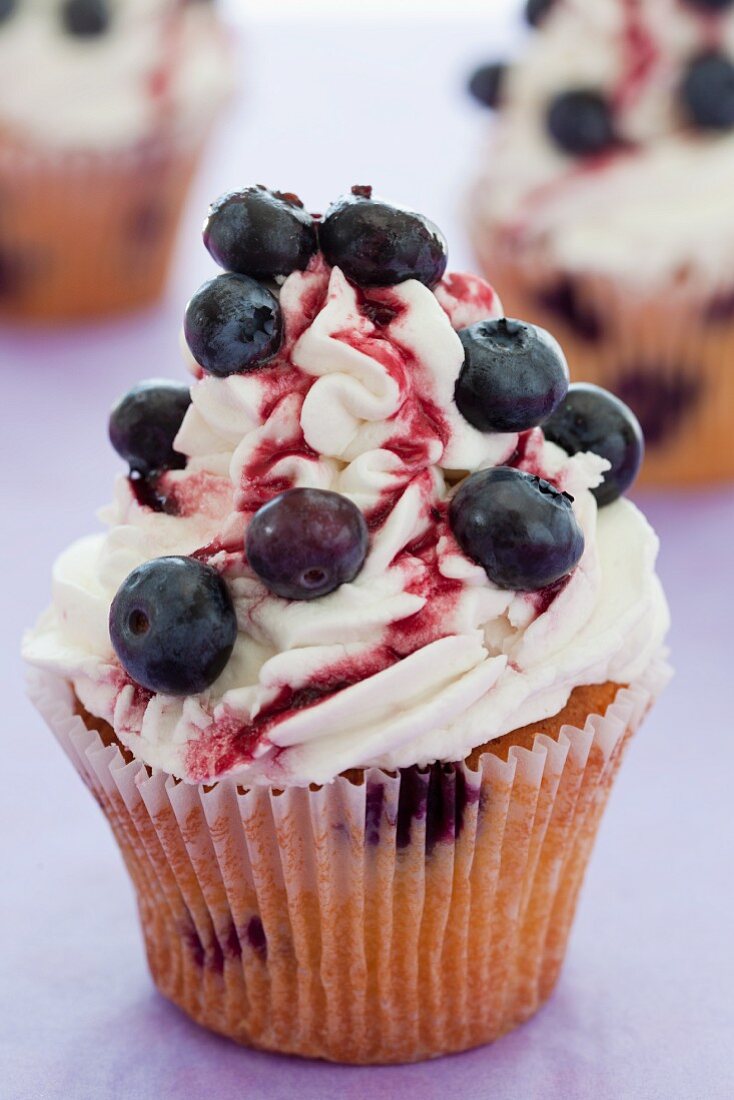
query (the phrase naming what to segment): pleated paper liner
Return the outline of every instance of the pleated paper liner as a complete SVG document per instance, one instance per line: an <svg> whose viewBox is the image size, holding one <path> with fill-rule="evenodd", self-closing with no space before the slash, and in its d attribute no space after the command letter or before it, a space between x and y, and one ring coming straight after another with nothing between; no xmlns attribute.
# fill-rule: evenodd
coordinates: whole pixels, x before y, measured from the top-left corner
<svg viewBox="0 0 734 1100"><path fill-rule="evenodd" d="M387 1063L415 1061L488 1043L531 1016L552 992L562 964L579 891L601 815L627 743L670 673L661 659L634 687L618 689L604 715L590 714L583 728L563 726L554 737L536 735L531 749L513 746L505 759L486 751L472 767L467 762L390 774L371 768L358 783L343 776L322 789L242 790L227 780L209 788L186 785L124 758L78 716L69 686L47 674L34 674L30 694L105 814L119 843L136 890L150 969L160 991L202 1025L242 1043L269 1050L350 1063Z"/></svg>
<svg viewBox="0 0 734 1100"><path fill-rule="evenodd" d="M476 226L474 240L481 267L498 288L507 314L542 325L556 336L568 358L572 380L592 382L616 393L634 409L641 421L646 439L646 455L640 478L640 484L677 487L734 480L734 265L728 286L704 288L685 279L647 292L601 275L570 275L545 265L536 257L519 259L507 245Z"/></svg>
<svg viewBox="0 0 734 1100"><path fill-rule="evenodd" d="M129 150L104 154L45 153L21 147L0 132L0 320L51 322L82 320L118 313L152 304L161 296L167 279L178 228L193 177L203 151L203 139L194 143L171 136Z"/></svg>

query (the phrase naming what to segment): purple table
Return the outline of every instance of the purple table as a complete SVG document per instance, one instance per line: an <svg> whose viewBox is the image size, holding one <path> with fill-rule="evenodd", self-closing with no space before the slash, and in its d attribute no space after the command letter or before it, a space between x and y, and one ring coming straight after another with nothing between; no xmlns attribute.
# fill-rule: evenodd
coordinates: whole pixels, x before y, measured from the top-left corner
<svg viewBox="0 0 734 1100"><path fill-rule="evenodd" d="M724 685L730 685L734 490L697 495L645 496L643 503L663 540L661 567L676 618L672 641L678 676L630 751L600 836L559 990L537 1018L493 1047L423 1066L364 1070L305 1063L244 1051L198 1029L156 994L147 975L131 892L116 847L95 805L23 696L18 637L47 600L49 568L57 551L93 525L93 509L108 499L117 463L106 444L106 411L113 398L139 377L180 373L176 335L184 301L212 269L196 234L208 198L242 180L299 189L310 206L322 205L353 182L371 182L436 217L454 243L454 267L468 264L456 211L482 121L461 96L461 73L498 39L485 22L469 20L417 27L317 24L305 50L305 27L259 26L246 41L249 100L230 120L190 209L184 245L167 302L148 315L80 331L0 334L4 496L2 659L9 710L4 747L6 781L0 806L0 830L4 852L0 977L0 1092L4 1100L160 1100L252 1098L446 1097L587 1098L721 1098L734 1096L731 918L731 813L732 722L724 716Z"/></svg>

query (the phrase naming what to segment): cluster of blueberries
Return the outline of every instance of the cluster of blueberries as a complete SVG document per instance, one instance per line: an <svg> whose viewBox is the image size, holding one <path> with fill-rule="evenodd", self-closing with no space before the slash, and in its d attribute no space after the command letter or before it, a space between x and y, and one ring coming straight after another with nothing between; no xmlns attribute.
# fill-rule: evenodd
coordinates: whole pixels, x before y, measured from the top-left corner
<svg viewBox="0 0 734 1100"><path fill-rule="evenodd" d="M284 332L273 280L305 268L318 249L354 283L363 288L394 285L412 277L434 287L444 274L447 258L444 237L429 220L373 197L370 188L357 188L331 206L322 220L309 216L296 196L256 187L225 196L212 206L203 235L213 257L228 270L198 291L186 310L185 332L192 352L207 374L223 376L263 369L276 357ZM611 468L595 494L600 507L615 501L635 479L644 447L638 422L627 407L610 393L591 385L569 385L565 359L555 340L543 329L508 318L480 322L458 332L465 358L455 389L456 404L465 419L481 432L522 433L542 424L546 436L570 454L590 450L610 460ZM177 695L203 692L220 675L231 655L237 634L236 615L228 589L219 572L195 558L163 557L144 563L124 581L110 609L110 636L121 663L135 681L150 690ZM508 465L475 472L465 479L449 504L449 521L458 543L497 586L510 590L539 591L569 575L583 554L584 538L569 497L545 480ZM358 576L369 549L369 530L363 514L350 499L331 491L294 487L264 504L248 525L245 550L249 565L273 593L287 600L309 600L326 595ZM154 482L164 471L183 468L187 461L173 446L191 399L187 386L154 380L134 387L112 410L109 427L111 443L129 465L131 477Z"/></svg>
<svg viewBox="0 0 734 1100"><path fill-rule="evenodd" d="M115 1L111 0L59 0L58 13L61 25L65 33L78 38L96 38L107 33L113 24ZM22 0L0 0L0 24L10 19L20 8ZM207 2L207 0L191 0L191 2Z"/></svg>
<svg viewBox="0 0 734 1100"><path fill-rule="evenodd" d="M550 137L563 152L576 157L596 156L623 144L616 130L613 105L600 91L588 88L571 88L561 92L552 99L547 109L546 124ZM692 58L680 82L679 97L682 114L691 125L706 131L724 131L734 127L734 61L722 52L711 47ZM508 66L506 62L496 61L479 67L469 81L470 92L485 106L496 108L501 105ZM556 0L529 0L525 15L532 26L539 26L554 4ZM716 12L733 6L734 0L684 0L689 6L703 11Z"/></svg>

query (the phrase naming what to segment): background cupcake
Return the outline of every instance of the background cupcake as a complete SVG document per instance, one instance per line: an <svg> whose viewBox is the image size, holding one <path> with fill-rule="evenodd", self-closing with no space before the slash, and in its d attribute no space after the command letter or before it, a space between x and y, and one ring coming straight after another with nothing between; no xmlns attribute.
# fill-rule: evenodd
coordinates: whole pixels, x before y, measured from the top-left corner
<svg viewBox="0 0 734 1100"><path fill-rule="evenodd" d="M5 0L0 12L0 317L51 320L91 317L142 306L158 298L164 286L179 219L196 166L213 121L230 92L232 78L229 52L214 3L186 0Z"/></svg>
<svg viewBox="0 0 734 1100"><path fill-rule="evenodd" d="M107 533L75 543L55 565L53 606L26 640L25 657L38 669L34 698L109 818L135 884L152 974L161 991L199 1022L241 1042L278 1051L358 1063L412 1061L489 1042L533 1014L554 988L598 823L627 743L667 677L659 658L669 618L655 568L657 540L641 514L621 497L638 468L642 443L630 412L603 391L569 388L565 359L548 333L504 320L495 291L479 278L446 273L446 243L433 223L355 188L315 221L294 196L256 187L227 195L213 206L204 235L208 248L227 273L204 285L187 307L185 333L197 379L192 388L154 381L129 392L111 413L111 439L131 471L120 479Z"/></svg>
<svg viewBox="0 0 734 1100"><path fill-rule="evenodd" d="M734 202L730 185L734 149L734 5L706 0L648 0L644 4L611 0L548 0L527 5L528 18L536 27L516 61L484 67L473 79L474 93L499 111L469 208L472 241L483 265L500 287L508 312L549 326L561 339L574 375L611 388L633 407L643 424L648 448L643 476L652 482L678 484L734 477L734 447L730 432L734 387L728 363L734 351Z"/></svg>

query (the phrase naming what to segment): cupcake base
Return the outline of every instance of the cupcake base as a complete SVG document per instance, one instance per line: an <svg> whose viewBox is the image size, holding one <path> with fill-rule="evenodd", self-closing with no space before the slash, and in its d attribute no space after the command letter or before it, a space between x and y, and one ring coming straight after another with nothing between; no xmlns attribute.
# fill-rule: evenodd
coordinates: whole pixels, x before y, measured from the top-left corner
<svg viewBox="0 0 734 1100"><path fill-rule="evenodd" d="M31 695L107 817L116 836L136 890L151 973L160 991L200 1024L244 1044L271 1051L357 1064L412 1062L489 1043L533 1015L551 993L559 976L580 887L604 806L628 742L668 675L661 662L633 687L604 686L578 689L561 715L481 747L465 763L387 773L374 769L343 776L322 789L243 790L227 780L208 788L185 785L123 757L110 728L81 715L69 686L44 674L32 682Z"/></svg>
<svg viewBox="0 0 734 1100"><path fill-rule="evenodd" d="M0 192L3 198L0 214L0 319L51 322L82 320L128 311L153 303L161 296L166 282L181 215L201 153L201 144L191 148L163 140L157 148L143 148L106 156L60 155L53 157L21 149L0 138Z"/></svg>
<svg viewBox="0 0 734 1100"><path fill-rule="evenodd" d="M734 285L723 291L705 293L684 281L645 295L607 277L586 274L572 275L550 268L536 257L519 260L512 249L477 227L474 234L480 264L501 290L506 314L544 326L555 335L567 356L573 380L590 382L611 390L629 404L640 419L646 439L646 453L639 484L676 487L734 480L734 436L730 430L734 411L734 373L729 366L734 354Z"/></svg>

